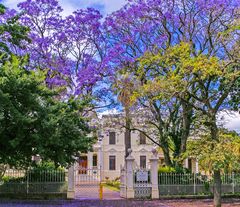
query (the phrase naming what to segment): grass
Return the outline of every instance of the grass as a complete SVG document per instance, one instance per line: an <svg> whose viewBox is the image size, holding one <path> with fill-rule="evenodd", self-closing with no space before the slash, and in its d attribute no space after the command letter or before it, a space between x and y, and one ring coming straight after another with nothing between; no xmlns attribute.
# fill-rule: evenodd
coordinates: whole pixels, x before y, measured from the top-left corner
<svg viewBox="0 0 240 207"><path fill-rule="evenodd" d="M120 188L119 190L118 188L111 185L109 185L105 183L104 182L103 187L109 188L108 189L113 191L120 192Z"/></svg>

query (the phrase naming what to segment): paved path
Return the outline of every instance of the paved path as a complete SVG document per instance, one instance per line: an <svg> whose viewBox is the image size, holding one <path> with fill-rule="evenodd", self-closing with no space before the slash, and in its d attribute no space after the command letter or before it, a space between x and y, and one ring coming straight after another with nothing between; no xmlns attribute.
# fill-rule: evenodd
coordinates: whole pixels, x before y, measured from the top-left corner
<svg viewBox="0 0 240 207"><path fill-rule="evenodd" d="M99 199L99 185L93 184L95 185L91 185L87 184L89 185L84 185L78 186L75 188L76 192L76 199L81 200L90 200L90 199L94 200ZM113 191L106 187L103 187L103 199L106 200L120 200L120 192Z"/></svg>
<svg viewBox="0 0 240 207"><path fill-rule="evenodd" d="M212 200L210 199L201 200L191 199L181 200L177 199L179 200L166 200L144 201L122 200L105 200L101 201L97 200L85 200L63 201L1 201L0 199L0 207L44 207L51 206L58 207L62 206L71 207L212 207ZM226 199L228 200L224 200L224 204L221 206L226 207L240 207L240 199Z"/></svg>
<svg viewBox="0 0 240 207"><path fill-rule="evenodd" d="M122 199L120 197L120 192L115 191L108 189L110 188L104 187L103 188L103 199L106 200L118 200Z"/></svg>

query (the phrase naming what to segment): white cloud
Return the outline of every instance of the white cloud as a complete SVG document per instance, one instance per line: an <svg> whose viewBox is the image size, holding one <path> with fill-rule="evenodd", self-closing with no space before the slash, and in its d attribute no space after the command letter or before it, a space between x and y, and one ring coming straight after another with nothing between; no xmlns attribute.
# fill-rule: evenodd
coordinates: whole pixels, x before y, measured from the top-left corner
<svg viewBox="0 0 240 207"><path fill-rule="evenodd" d="M95 6L100 5L104 6L103 12L105 13L103 14L109 14L114 11L116 11L116 10L121 8L121 6L123 6L126 2L126 0L80 0L78 1L80 6L87 7ZM76 5L77 5L76 1L75 4ZM62 0L64 1L66 0Z"/></svg>
<svg viewBox="0 0 240 207"><path fill-rule="evenodd" d="M74 7L75 6L71 4L71 1L63 0L59 0L59 3L60 5L63 9L62 15L64 16L68 16L69 15L78 8Z"/></svg>
<svg viewBox="0 0 240 207"><path fill-rule="evenodd" d="M4 0L2 1L5 6L12 9L17 9L17 4L21 2L23 2L23 0Z"/></svg>
<svg viewBox="0 0 240 207"><path fill-rule="evenodd" d="M238 113L234 113L234 115L229 117L228 120L229 120L227 124L225 125L228 129L233 130L240 132L240 114Z"/></svg>
<svg viewBox="0 0 240 207"><path fill-rule="evenodd" d="M237 112L228 112L224 111L226 112L221 112L219 115L219 119L221 119L221 122L224 126L225 127L230 130L234 130L238 132L240 132L240 114Z"/></svg>
<svg viewBox="0 0 240 207"><path fill-rule="evenodd" d="M99 118L102 118L103 115L113 115L121 113L119 110L115 109L108 109L110 110L106 110L102 112L99 112L98 115Z"/></svg>
<svg viewBox="0 0 240 207"><path fill-rule="evenodd" d="M78 9L90 7L94 7L95 8L100 9L103 14L103 15L110 14L110 13L119 9L126 3L126 0L59 0L59 3L64 10L63 12L63 16L66 16L70 14L74 11ZM8 6L6 7L17 9L17 4L24 1L25 0L3 0L4 5Z"/></svg>

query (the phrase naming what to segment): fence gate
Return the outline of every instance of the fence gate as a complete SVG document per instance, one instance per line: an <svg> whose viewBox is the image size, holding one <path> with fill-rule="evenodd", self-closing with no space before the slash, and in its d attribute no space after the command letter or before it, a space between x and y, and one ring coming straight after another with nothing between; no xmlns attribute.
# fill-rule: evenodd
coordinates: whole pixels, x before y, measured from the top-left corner
<svg viewBox="0 0 240 207"><path fill-rule="evenodd" d="M144 169L135 169L134 172L134 177L133 181L134 185L134 196L135 198L144 199L151 198L152 186L151 181L150 170Z"/></svg>
<svg viewBox="0 0 240 207"><path fill-rule="evenodd" d="M101 178L101 170L97 168L86 168L79 166L75 169L75 174L74 172L75 178L75 198L78 199L99 199L99 193Z"/></svg>

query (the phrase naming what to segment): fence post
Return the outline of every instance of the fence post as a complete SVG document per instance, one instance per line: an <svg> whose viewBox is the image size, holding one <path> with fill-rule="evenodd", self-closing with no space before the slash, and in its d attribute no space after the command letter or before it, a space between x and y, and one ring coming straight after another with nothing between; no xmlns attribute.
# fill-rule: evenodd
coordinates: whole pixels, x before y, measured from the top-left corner
<svg viewBox="0 0 240 207"><path fill-rule="evenodd" d="M70 199L74 199L75 197L75 178L74 173L75 175L74 168L74 163L68 170L68 185L67 198Z"/></svg>
<svg viewBox="0 0 240 207"><path fill-rule="evenodd" d="M151 175L152 191L152 199L159 199L159 195L158 180L158 159L157 150L154 148L152 151L153 154L151 158L150 157L151 169Z"/></svg>
<svg viewBox="0 0 240 207"><path fill-rule="evenodd" d="M26 185L27 196L29 193L29 170L28 168L25 172L27 176L27 183L26 181L27 187Z"/></svg>
<svg viewBox="0 0 240 207"><path fill-rule="evenodd" d="M196 173L193 174L194 184L194 196L196 193Z"/></svg>
<svg viewBox="0 0 240 207"><path fill-rule="evenodd" d="M235 179L234 172L232 172L232 182L233 180L232 185L232 191L234 195L235 193Z"/></svg>
<svg viewBox="0 0 240 207"><path fill-rule="evenodd" d="M134 174L133 165L134 159L132 155L131 156L132 150L130 149L128 149L128 153L129 153L128 157L126 159L127 177L126 175L127 181L127 198L134 198L134 191L133 182Z"/></svg>
<svg viewBox="0 0 240 207"><path fill-rule="evenodd" d="M120 197L125 198L126 198L126 173L125 166L120 166L121 171L119 172L121 173L120 176Z"/></svg>

